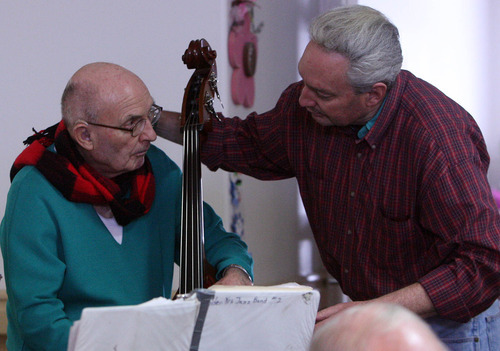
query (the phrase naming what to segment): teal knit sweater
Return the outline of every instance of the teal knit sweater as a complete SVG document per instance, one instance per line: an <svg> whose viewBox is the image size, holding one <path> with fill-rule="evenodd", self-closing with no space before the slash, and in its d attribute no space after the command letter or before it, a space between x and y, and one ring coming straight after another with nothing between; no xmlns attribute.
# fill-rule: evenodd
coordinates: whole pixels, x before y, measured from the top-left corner
<svg viewBox="0 0 500 351"><path fill-rule="evenodd" d="M8 339L7 344L9 351L26 350L66 351L70 326L79 319L83 308L88 307L138 304L159 296L170 297L174 264L179 258L178 252L180 227L181 171L160 149L152 146L148 153L155 174L156 192L154 203L149 213L123 227L123 240L121 245L117 243L98 216L92 205L69 202L32 166L24 167L15 178L9 191L5 215L0 228L0 241L4 262L7 291ZM205 248L208 261L220 271L231 263L239 264L252 273L253 262L247 251L247 246L237 236L224 230L220 219L206 203L204 209L205 231Z"/></svg>

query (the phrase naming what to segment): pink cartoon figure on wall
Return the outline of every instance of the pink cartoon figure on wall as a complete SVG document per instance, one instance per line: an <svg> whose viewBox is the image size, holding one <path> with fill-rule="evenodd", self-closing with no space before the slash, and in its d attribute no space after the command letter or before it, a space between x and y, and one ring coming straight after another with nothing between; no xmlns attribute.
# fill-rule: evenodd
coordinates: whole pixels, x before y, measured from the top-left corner
<svg viewBox="0 0 500 351"><path fill-rule="evenodd" d="M257 29L253 28L253 9L256 5L254 0L234 0L231 5L231 26L228 38L228 50L229 62L233 70L231 82L231 92L233 102L237 105L242 105L247 108L253 105L255 97L255 88L254 75L256 70L257 58L257 38L256 34L260 31L261 24Z"/></svg>

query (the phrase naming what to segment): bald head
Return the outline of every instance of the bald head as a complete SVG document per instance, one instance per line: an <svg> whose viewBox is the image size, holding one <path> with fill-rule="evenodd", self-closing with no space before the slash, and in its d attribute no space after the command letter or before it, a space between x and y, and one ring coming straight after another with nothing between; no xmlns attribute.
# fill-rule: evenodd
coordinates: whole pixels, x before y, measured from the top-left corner
<svg viewBox="0 0 500 351"><path fill-rule="evenodd" d="M142 80L129 70L115 64L99 62L86 65L79 69L70 79L63 93L61 106L63 116L68 132L80 154L87 163L103 176L112 178L124 173L137 170L145 163L145 155L156 135L150 120L149 115L154 101ZM142 123L141 129L134 135L138 123Z"/></svg>
<svg viewBox="0 0 500 351"><path fill-rule="evenodd" d="M341 312L316 331L311 344L311 351L334 351L338 350L349 351L359 350L380 351L445 351L446 347L441 342L426 323L418 316L398 305L378 303L371 303L352 307Z"/></svg>
<svg viewBox="0 0 500 351"><path fill-rule="evenodd" d="M143 90L147 91L146 87L140 78L132 72L118 65L104 62L96 62L84 66L77 71L70 79L64 91L61 103L62 115L65 122L69 129L77 120L91 121L95 122L103 111L111 108L115 104L125 97L135 94Z"/></svg>

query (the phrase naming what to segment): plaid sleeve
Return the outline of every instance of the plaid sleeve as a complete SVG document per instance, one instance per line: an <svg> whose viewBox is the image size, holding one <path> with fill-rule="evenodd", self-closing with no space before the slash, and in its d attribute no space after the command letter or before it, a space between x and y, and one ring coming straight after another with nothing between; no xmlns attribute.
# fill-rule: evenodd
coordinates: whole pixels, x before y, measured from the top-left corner
<svg viewBox="0 0 500 351"><path fill-rule="evenodd" d="M440 238L433 249L441 256L444 263L427 274L420 281L429 295L439 315L463 323L488 308L499 297L500 287L500 217L493 200L485 173L478 162L470 159L447 169L443 173L427 192L428 196L423 207L423 224Z"/></svg>
<svg viewBox="0 0 500 351"><path fill-rule="evenodd" d="M297 102L301 87L299 84L295 83L285 90L273 109L262 114L252 113L243 120L239 117L229 118L222 117L220 122L213 120L213 130L207 135L207 139L202 148L202 160L212 171L221 168L227 171L238 171L262 180L272 180L288 178L295 176L288 156L288 147L285 136L296 127L290 124L290 120L296 118L299 107Z"/></svg>

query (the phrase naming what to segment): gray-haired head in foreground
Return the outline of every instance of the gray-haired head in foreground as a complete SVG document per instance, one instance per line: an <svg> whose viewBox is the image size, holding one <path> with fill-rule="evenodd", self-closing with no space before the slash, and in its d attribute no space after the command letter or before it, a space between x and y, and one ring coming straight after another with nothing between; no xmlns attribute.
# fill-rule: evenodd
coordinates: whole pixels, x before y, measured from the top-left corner
<svg viewBox="0 0 500 351"><path fill-rule="evenodd" d="M399 38L399 31L382 13L367 6L356 5L336 8L316 17L311 24L309 29L311 40L323 47L328 51L336 52L346 57L350 62L350 68L347 74L350 83L357 93L369 92L374 83L384 82L390 89L401 69L403 58Z"/></svg>

